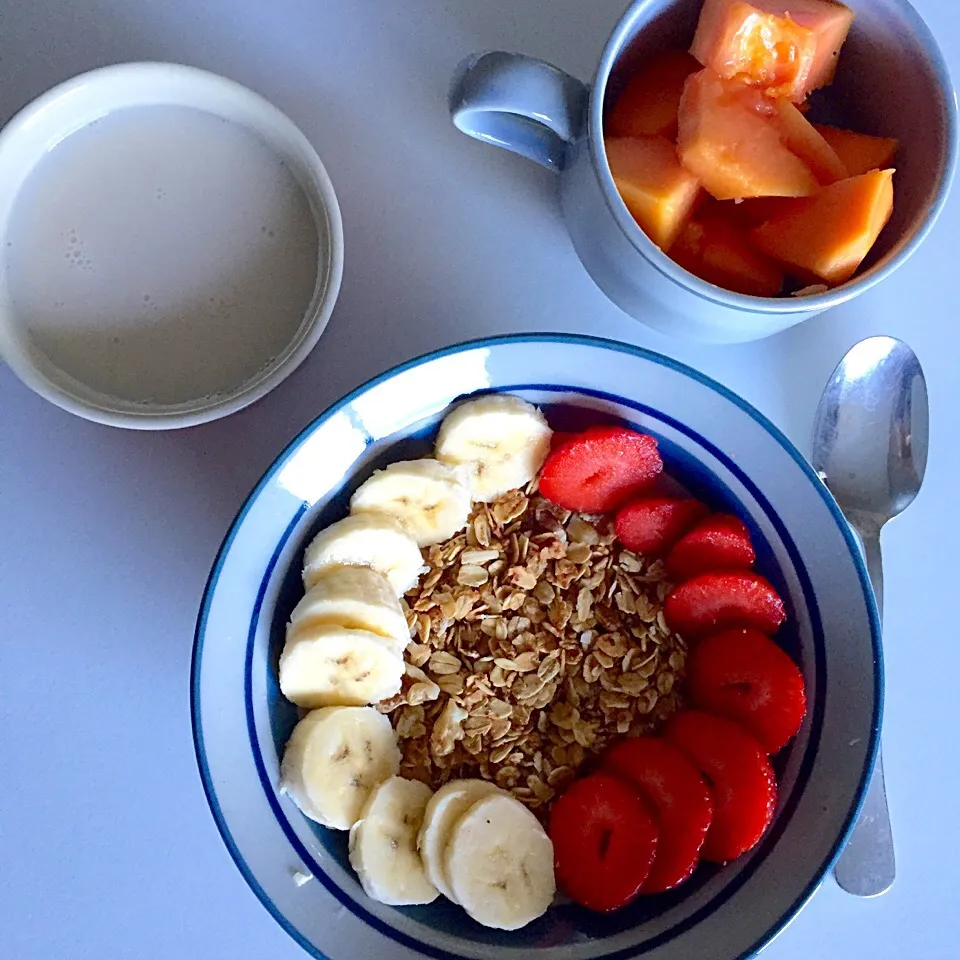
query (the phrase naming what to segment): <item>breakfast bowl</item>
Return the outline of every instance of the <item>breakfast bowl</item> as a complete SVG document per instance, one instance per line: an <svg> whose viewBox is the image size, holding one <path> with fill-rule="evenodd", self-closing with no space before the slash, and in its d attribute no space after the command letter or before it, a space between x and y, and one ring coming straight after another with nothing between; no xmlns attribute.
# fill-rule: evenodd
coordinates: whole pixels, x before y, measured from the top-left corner
<svg viewBox="0 0 960 960"><path fill-rule="evenodd" d="M311 955L325 959L388 958L593 960L631 958L730 960L751 955L780 931L811 896L836 858L855 820L877 749L882 703L882 672L877 613L859 551L833 499L800 454L768 420L725 388L673 360L641 349L598 339L557 334L504 337L462 344L404 364L366 383L324 412L287 446L254 489L227 534L207 583L196 631L191 680L192 723L202 781L218 830L246 881L277 921ZM318 533L345 517L351 496L379 467L431 453L439 424L458 400L503 393L537 405L555 430L574 431L596 424L623 424L656 439L666 474L708 507L736 514L746 525L756 550L756 567L783 598L787 618L775 640L799 667L806 688L807 712L795 739L772 760L779 788L772 821L752 851L720 867L703 863L686 883L664 893L639 897L619 911L594 914L560 895L540 918L514 931L484 927L443 897L423 906L388 906L368 896L351 864L347 832L323 826L299 812L280 762L301 713L282 694L280 657L288 622L302 597L305 549Z"/></svg>
<svg viewBox="0 0 960 960"><path fill-rule="evenodd" d="M856 275L826 289L817 276L803 281L790 295L773 296L737 291L696 275L669 256L641 228L621 198L605 145L612 110L630 78L654 57L667 51L689 49L705 0L634 0L614 27L589 84L541 60L519 53L498 51L469 55L455 72L450 98L451 118L459 130L483 142L508 149L557 173L560 207L578 257L601 290L626 313L667 335L709 342L741 342L767 337L857 296L887 277L921 245L946 201L956 163L958 144L957 102L946 64L932 33L907 0L847 0L854 19L837 58L836 74L830 84L814 91L809 101L809 120L899 141L892 163L895 200L892 216ZM764 9L779 9L789 20L791 4L759 0Z"/></svg>

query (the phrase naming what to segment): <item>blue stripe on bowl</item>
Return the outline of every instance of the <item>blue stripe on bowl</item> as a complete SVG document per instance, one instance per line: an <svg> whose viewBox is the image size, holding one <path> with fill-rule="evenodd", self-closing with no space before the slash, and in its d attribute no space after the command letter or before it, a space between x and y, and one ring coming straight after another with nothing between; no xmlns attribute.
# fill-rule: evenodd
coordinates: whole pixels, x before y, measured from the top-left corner
<svg viewBox="0 0 960 960"><path fill-rule="evenodd" d="M318 960L331 960L303 936L285 917L259 883L243 857L228 827L217 797L206 758L199 702L199 689L203 642L210 605L226 557L238 529L245 517L256 494L269 477L269 470L236 516L222 544L204 590L203 601L195 633L190 679L191 701L191 722L194 745L203 789L217 828L229 853L242 876L261 903L285 932L303 949ZM304 503L296 515L298 521L308 507ZM276 554L272 560L275 566Z"/></svg>
<svg viewBox="0 0 960 960"><path fill-rule="evenodd" d="M515 343L557 343L590 346L635 356L674 370L714 390L760 424L798 465L826 504L846 543L868 608L875 664L874 707L867 758L854 801L835 844L814 877L776 924L737 960L749 957L779 933L812 894L840 852L856 820L876 757L882 711L883 681L879 620L860 553L839 508L802 456L778 428L752 406L715 381L677 361L637 347L592 337L562 334L543 334L502 337L473 341L441 350L401 365L365 383L336 403L300 432L268 469L237 515L226 536L208 580L196 630L191 673L191 712L195 748L204 788L217 826L242 875L277 922L307 951L319 960L329 959L293 928L253 877L229 831L216 798L206 758L199 704L199 680L205 631L210 605L224 562L238 530L258 495L316 427L366 391L402 372L465 350ZM812 587L791 539L760 493L732 462L705 440L667 416L609 394L607 398L652 415L701 443L724 463L757 498L780 535L793 560L806 599L811 600ZM639 948L633 947L606 955L602 960L628 960L661 944L717 908L746 878L741 875L714 899L682 923ZM455 956L397 932L347 899L320 869L318 876L339 900L378 931L414 949L445 960ZM248 708L248 725L261 784L284 832L306 862L314 862L293 831L279 807L266 775ZM780 835L799 799L796 789L777 820L781 827L767 836L761 852ZM815 758L817 737L813 733L800 770L807 774ZM823 702L814 705L813 729L819 733L823 712ZM269 577L265 577L259 592L254 625L257 620ZM251 663L245 664L245 697L249 700ZM822 642L821 630L814 629L815 641ZM572 393L591 394L588 389L573 389ZM275 567L281 546L271 560ZM823 677L818 676L818 690L822 690ZM284 536L288 539L295 521Z"/></svg>

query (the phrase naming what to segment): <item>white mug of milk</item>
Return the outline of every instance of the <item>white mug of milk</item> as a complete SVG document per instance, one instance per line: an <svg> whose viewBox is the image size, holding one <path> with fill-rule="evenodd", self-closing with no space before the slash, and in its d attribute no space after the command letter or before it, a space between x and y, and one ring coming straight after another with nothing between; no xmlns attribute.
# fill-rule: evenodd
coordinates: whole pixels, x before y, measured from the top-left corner
<svg viewBox="0 0 960 960"><path fill-rule="evenodd" d="M26 385L70 412L110 425L148 429L189 426L230 414L263 396L297 367L316 343L330 317L342 278L343 227L334 190L318 155L298 128L269 102L232 81L181 65L142 63L107 67L81 76L51 90L20 112L0 133L0 354Z"/></svg>

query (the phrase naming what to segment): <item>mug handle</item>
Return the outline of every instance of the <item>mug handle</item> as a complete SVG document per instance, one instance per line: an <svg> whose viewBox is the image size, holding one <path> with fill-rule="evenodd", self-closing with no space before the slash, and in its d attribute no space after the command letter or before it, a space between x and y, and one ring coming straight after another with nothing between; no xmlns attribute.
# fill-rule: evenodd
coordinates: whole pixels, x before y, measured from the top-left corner
<svg viewBox="0 0 960 960"><path fill-rule="evenodd" d="M547 62L520 54L496 51L470 56L460 64L454 76L450 99L450 115L457 128L471 137L509 150L558 173L564 168L568 145L580 136L588 94L586 85Z"/></svg>

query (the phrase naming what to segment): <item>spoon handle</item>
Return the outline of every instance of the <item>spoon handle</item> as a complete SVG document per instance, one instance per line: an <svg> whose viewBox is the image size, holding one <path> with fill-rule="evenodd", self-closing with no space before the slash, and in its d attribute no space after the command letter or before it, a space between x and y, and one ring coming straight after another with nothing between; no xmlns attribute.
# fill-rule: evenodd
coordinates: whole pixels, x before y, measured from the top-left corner
<svg viewBox="0 0 960 960"><path fill-rule="evenodd" d="M835 866L834 875L840 887L851 894L863 897L877 896L887 891L895 880L895 858L891 826L885 790L882 755L878 746L875 766L857 822ZM883 579L879 529L868 534L861 532L866 562L881 620L883 607Z"/></svg>
<svg viewBox="0 0 960 960"><path fill-rule="evenodd" d="M876 603L878 615L882 623L884 594L883 583L883 570L879 528L868 531L864 530L865 524L861 524L854 526L861 538L868 573L871 583Z"/></svg>
<svg viewBox="0 0 960 960"><path fill-rule="evenodd" d="M895 877L895 862L893 841L885 790L882 755L878 749L875 766L856 825L834 869L834 875L840 887L850 894L862 897L873 897L885 893L893 884Z"/></svg>

